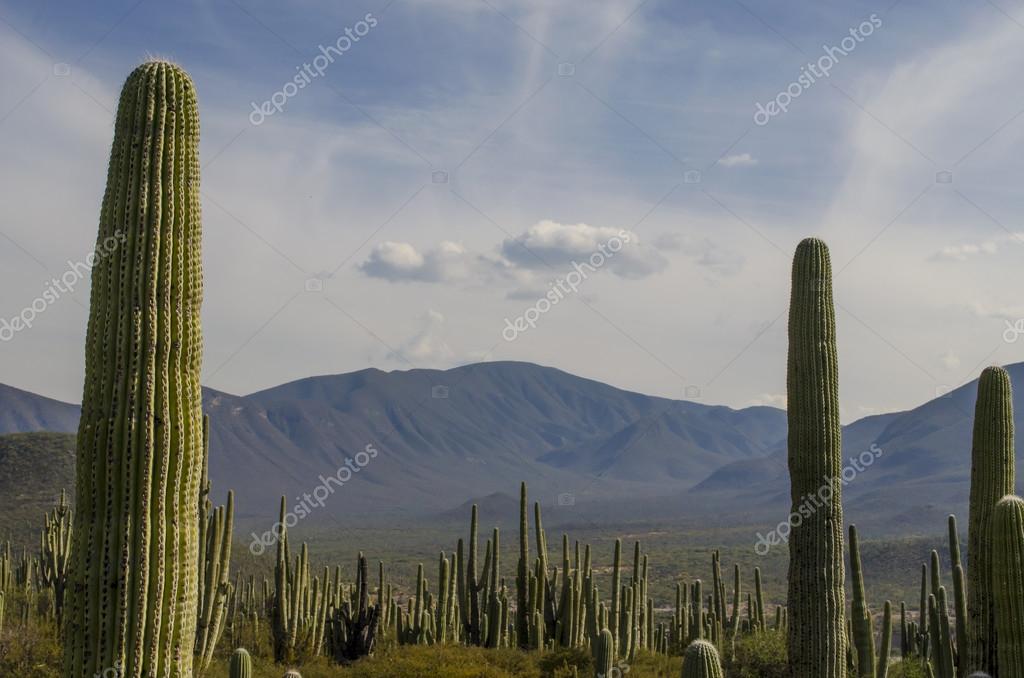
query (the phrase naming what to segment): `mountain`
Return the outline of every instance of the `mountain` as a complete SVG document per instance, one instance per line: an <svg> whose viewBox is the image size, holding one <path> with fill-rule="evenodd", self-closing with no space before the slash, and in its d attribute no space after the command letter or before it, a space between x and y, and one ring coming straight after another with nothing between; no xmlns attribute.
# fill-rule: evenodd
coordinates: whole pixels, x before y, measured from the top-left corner
<svg viewBox="0 0 1024 678"><path fill-rule="evenodd" d="M871 416L846 425L843 430L844 459L847 466L853 465L850 460L873 448L878 456L843 487L847 520L895 532L924 525L939 526L948 514L966 515L969 496L973 418L977 384L975 380L909 411ZM710 500L728 495L751 509L772 507L783 519L788 510L789 488L785 446L780 446L767 458L732 462L721 467L695 486L694 493L706 495ZM1024 430L1024 390L1017 388L1014 394L1015 430ZM1015 384L1024 384L1024 363L1005 366ZM1024 468L1024 446L1017 445L1017 468ZM1024 473L1017 473L1017 494L1024 492Z"/></svg>
<svg viewBox="0 0 1024 678"><path fill-rule="evenodd" d="M33 432L0 435L0 540L30 536L38 539L37 533L42 525L43 514L51 510L58 500L62 488L73 492L74 472L75 436L67 433Z"/></svg>
<svg viewBox="0 0 1024 678"><path fill-rule="evenodd" d="M9 386L0 384L0 433L17 433L37 431L46 431L71 433L77 431L80 410L79 406L61 402Z"/></svg>
<svg viewBox="0 0 1024 678"><path fill-rule="evenodd" d="M758 457L785 436L785 415L781 410L759 407L740 410L647 396L529 363L493 362L442 370L383 371L372 369L346 374L307 378L241 397L204 388L204 409L210 416L210 472L215 494L234 488L238 515L272 516L282 493L293 503L318 501L330 490L321 510L336 515L438 512L495 492L514 492L519 480L530 482L532 495L552 503L563 493L609 497L673 493L695 484L724 463ZM38 427L72 431L68 405L17 391L19 398L0 399L0 433L24 429L5 422L36 421Z"/></svg>
<svg viewBox="0 0 1024 678"><path fill-rule="evenodd" d="M303 503L311 514L334 517L443 516L465 511L464 502L515 506L518 481L528 481L532 497L575 517L613 510L616 516L701 517L712 520L740 513L768 523L784 520L789 508L785 412L770 407L730 408L642 395L530 363L492 362L443 370L368 371L307 378L245 396L204 389L204 410L211 415L211 475L216 496L235 488L239 520L265 521L273 516L282 493L292 505ZM857 472L843 491L849 519L903 531L941 524L946 513L965 511L970 469L970 443L976 382L908 411L866 417L844 427L844 457L872 454L871 463ZM0 390L0 433L35 428L74 431L77 407L3 386ZM1024 382L1024 363L1007 367L1016 383ZM1015 403L1018 420L1024 417L1024 402ZM9 500L0 487L0 506Z"/></svg>

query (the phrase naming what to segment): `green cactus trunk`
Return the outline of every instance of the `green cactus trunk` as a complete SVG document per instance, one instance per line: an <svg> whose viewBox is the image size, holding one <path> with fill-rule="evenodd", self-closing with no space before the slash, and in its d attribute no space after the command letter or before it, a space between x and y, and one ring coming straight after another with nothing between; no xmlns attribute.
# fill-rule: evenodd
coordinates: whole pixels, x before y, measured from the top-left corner
<svg viewBox="0 0 1024 678"><path fill-rule="evenodd" d="M595 678L609 678L612 674L615 658L615 641L611 631L605 627L598 636L595 646L594 658L595 662Z"/></svg>
<svg viewBox="0 0 1024 678"><path fill-rule="evenodd" d="M792 290L789 317L789 345L787 383L788 405L788 457L793 512L804 520L792 529L789 542L790 554L788 585L788 642L790 675L794 678L844 678L846 674L846 637L841 488L841 441L838 399L838 368L830 257L825 243L808 238L798 245L792 267Z"/></svg>
<svg viewBox="0 0 1024 678"><path fill-rule="evenodd" d="M992 563L994 604L998 639L998 678L1024 678L1024 501L1019 497L1010 495L997 502L992 519Z"/></svg>
<svg viewBox="0 0 1024 678"><path fill-rule="evenodd" d="M1011 385L1009 375L1001 367L987 367L979 378L973 431L968 543L967 589L968 639L966 646L966 670L983 671L994 675L997 671L997 633L993 603L990 552L992 545L990 520L996 504L1003 496L1014 493L1014 433Z"/></svg>
<svg viewBox="0 0 1024 678"><path fill-rule="evenodd" d="M199 316L202 294L198 143L199 127L195 89L184 70L163 61L140 65L128 78L121 93L99 226L86 344L85 377L78 441L74 542L66 616L64 676L86 678L118 666L123 678L156 675L186 678L192 675L192 653L197 611L197 507L203 455L200 377L202 343Z"/></svg>
<svg viewBox="0 0 1024 678"><path fill-rule="evenodd" d="M686 648L683 659L681 678L723 678L724 674L722 669L718 652L712 643L702 640L695 640Z"/></svg>

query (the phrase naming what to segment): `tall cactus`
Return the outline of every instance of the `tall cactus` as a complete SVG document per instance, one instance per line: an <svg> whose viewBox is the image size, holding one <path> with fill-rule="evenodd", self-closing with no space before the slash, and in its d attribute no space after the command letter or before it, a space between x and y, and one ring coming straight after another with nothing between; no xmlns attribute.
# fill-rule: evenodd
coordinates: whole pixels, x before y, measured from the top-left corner
<svg viewBox="0 0 1024 678"><path fill-rule="evenodd" d="M973 430L968 546L967 591L968 639L966 646L966 668L970 671L982 671L995 675L997 671L996 651L998 638L993 607L993 583L991 577L990 551L992 546L990 522L996 504L1003 496L1014 493L1014 429L1011 385L1009 376L1003 368L993 366L985 369L979 378Z"/></svg>
<svg viewBox="0 0 1024 678"><path fill-rule="evenodd" d="M998 678L1024 678L1024 500L1013 495L1002 498L996 505L992 519L992 564L994 604L998 639Z"/></svg>
<svg viewBox="0 0 1024 678"><path fill-rule="evenodd" d="M860 678L874 678L876 667L872 617L867 603L863 575L857 530L855 525L850 525L849 530L851 575L853 600L851 606L852 633L856 652L858 672Z"/></svg>
<svg viewBox="0 0 1024 678"><path fill-rule="evenodd" d="M841 488L841 441L838 398L838 368L830 257L826 245L818 239L805 239L797 246L792 269L792 287L789 314L789 344L787 382L788 408L788 455L793 513L804 518L791 532L788 585L788 641L790 674L795 678L846 678L846 637ZM800 508L813 497L817 507L809 512Z"/></svg>
<svg viewBox="0 0 1024 678"><path fill-rule="evenodd" d="M516 628L517 639L519 647L525 649L529 647L529 633L531 612L528 605L529 597L529 547L527 497L527 490L526 483L522 481L520 491L520 524L519 529L520 551L517 569L516 587L517 591Z"/></svg>
<svg viewBox="0 0 1024 678"><path fill-rule="evenodd" d="M714 644L704 640L695 640L686 647L683 659L681 678L723 678L724 674L721 665L719 656Z"/></svg>
<svg viewBox="0 0 1024 678"><path fill-rule="evenodd" d="M199 318L202 293L198 142L199 126L195 89L188 75L176 65L156 60L141 65L127 78L120 97L99 226L86 341L85 377L77 444L76 513L66 615L64 677L88 678L117 665L123 678L156 675L186 678L192 675L192 653L197 611L197 503L202 451L200 372L202 340Z"/></svg>

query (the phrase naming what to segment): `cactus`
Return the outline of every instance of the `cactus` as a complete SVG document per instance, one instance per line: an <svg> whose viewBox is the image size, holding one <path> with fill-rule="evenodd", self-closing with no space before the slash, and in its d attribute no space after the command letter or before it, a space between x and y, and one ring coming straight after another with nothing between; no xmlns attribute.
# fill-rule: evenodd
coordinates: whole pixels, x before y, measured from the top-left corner
<svg viewBox="0 0 1024 678"><path fill-rule="evenodd" d="M525 649L529 647L530 624L531 612L528 605L529 597L529 547L526 482L522 482L520 490L520 526L519 530L520 552L517 567L516 587L517 591L516 632L519 647Z"/></svg>
<svg viewBox="0 0 1024 678"><path fill-rule="evenodd" d="M723 678L723 672L718 653L714 644L703 640L696 640L689 644L684 653L681 675L682 678Z"/></svg>
<svg viewBox="0 0 1024 678"><path fill-rule="evenodd" d="M989 554L991 547L990 520L996 504L1002 497L1014 492L1014 454L1012 396L1009 375L1001 367L987 367L979 378L973 430L969 518L967 587L968 641L966 645L966 670L983 671L993 675L997 673L996 651L998 638L993 607L993 587Z"/></svg>
<svg viewBox="0 0 1024 678"><path fill-rule="evenodd" d="M67 584L72 540L72 513L67 501L66 492L62 489L59 504L45 517L44 528L40 537L39 572L40 584L48 588L51 592L56 623L59 630L62 623L65 594Z"/></svg>
<svg viewBox="0 0 1024 678"><path fill-rule="evenodd" d="M335 609L329 622L328 635L332 656L336 662L345 663L373 654L381 611L379 596L377 605L369 606L369 573L367 560L361 552L357 560L357 575L355 601L346 601Z"/></svg>
<svg viewBox="0 0 1024 678"><path fill-rule="evenodd" d="M846 635L841 490L841 440L839 416L836 343L830 260L827 245L816 239L804 239L797 248L792 267L792 290L789 314L789 344L787 380L789 436L788 459L791 481L792 512L804 516L802 523L792 529L789 544L788 608L790 617L788 628L789 667L792 678L844 678L847 646ZM800 509L809 498L820 504L806 517ZM831 491L828 497L822 496L826 488Z"/></svg>
<svg viewBox="0 0 1024 678"><path fill-rule="evenodd" d="M198 563L200 568L200 580L198 590L198 613L194 649L196 674L203 674L212 662L214 651L223 634L228 600L231 591L230 568L234 508L234 493L229 490L226 505L214 508L209 498L210 484L208 477L209 417L203 416L203 438L204 460L200 485L199 512L199 542Z"/></svg>
<svg viewBox="0 0 1024 678"><path fill-rule="evenodd" d="M958 678L967 678L967 666L964 651L968 636L967 629L967 609L965 576L962 564L956 518L951 514L948 519L950 554L953 570L955 629L957 674Z"/></svg>
<svg viewBox="0 0 1024 678"><path fill-rule="evenodd" d="M992 566L994 605L998 638L998 678L1024 678L1024 500L1017 496L1008 495L999 501L994 510L992 520Z"/></svg>
<svg viewBox="0 0 1024 678"><path fill-rule="evenodd" d="M611 631L605 627L600 633L595 646L594 656L595 662L595 678L606 678L611 677L615 660L615 641Z"/></svg>
<svg viewBox="0 0 1024 678"><path fill-rule="evenodd" d="M849 525L849 532L851 573L853 598L851 608L852 631L857 660L858 673L861 678L874 678L876 665L872 618L866 599L857 530L855 525Z"/></svg>
<svg viewBox="0 0 1024 678"><path fill-rule="evenodd" d="M230 661L229 670L229 678L252 678L253 673L251 656L246 649L238 648L233 653Z"/></svg>
<svg viewBox="0 0 1024 678"><path fill-rule="evenodd" d="M202 343L199 315L202 294L198 143L199 128L195 89L187 74L175 64L157 61L142 64L127 78L120 98L98 233L86 343L85 376L77 446L75 520L65 625L64 677L89 678L121 661L121 676L160 675L190 678L197 609L197 503L202 451L200 374Z"/></svg>
<svg viewBox="0 0 1024 678"><path fill-rule="evenodd" d="M892 606L891 602L887 600L884 604L882 632L877 660L877 668L875 674L875 678L886 678L891 651L892 634L893 630L892 611Z"/></svg>

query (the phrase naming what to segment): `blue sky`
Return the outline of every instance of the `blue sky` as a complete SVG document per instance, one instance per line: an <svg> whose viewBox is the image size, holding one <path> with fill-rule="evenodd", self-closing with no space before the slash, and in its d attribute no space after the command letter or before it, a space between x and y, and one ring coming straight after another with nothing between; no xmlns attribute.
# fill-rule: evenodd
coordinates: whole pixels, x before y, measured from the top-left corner
<svg viewBox="0 0 1024 678"><path fill-rule="evenodd" d="M202 121L206 352L204 382L240 394L308 375L377 368L446 367L481 360L529 360L640 391L736 406L784 403L789 258L798 239L815 234L830 242L835 266L844 419L913 406L973 377L985 364L1020 361L1021 347L1007 327L1023 317L1019 185L1024 113L1024 10L987 1L808 3L597 1L586 4L529 0L160 3L134 0L92 6L69 2L0 2L0 319L16 316L93 244L119 85L134 66L151 55L175 60L191 73L199 91ZM67 400L79 400L88 286L84 280L0 347L0 381ZM502 327L537 303L549 286L622 230L631 242L512 341L503 340ZM362 32L369 15L374 25L258 126L249 115L340 36ZM757 125L753 114L855 33L853 48L835 56L828 75L800 88L786 110Z"/></svg>

